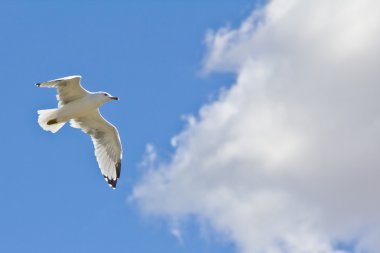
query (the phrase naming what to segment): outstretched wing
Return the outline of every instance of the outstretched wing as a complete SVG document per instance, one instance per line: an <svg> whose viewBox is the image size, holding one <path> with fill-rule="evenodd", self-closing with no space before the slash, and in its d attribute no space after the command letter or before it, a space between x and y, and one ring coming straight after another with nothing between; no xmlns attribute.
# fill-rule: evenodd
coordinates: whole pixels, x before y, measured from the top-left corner
<svg viewBox="0 0 380 253"><path fill-rule="evenodd" d="M105 120L97 109L96 109L84 117L76 118L70 121L71 126L75 128L80 128L86 133L90 135L92 139L94 145L96 158L102 173L105 179L112 188L116 187L117 180L120 176L121 166L122 152L122 148L119 135L117 129L112 124Z"/></svg>
<svg viewBox="0 0 380 253"><path fill-rule="evenodd" d="M61 78L45 82L35 84L39 87L44 87L57 88L58 96L57 94L57 99L59 102L59 107L60 107L74 100L78 99L87 95L89 93L80 85L81 76L70 76L62 78Z"/></svg>

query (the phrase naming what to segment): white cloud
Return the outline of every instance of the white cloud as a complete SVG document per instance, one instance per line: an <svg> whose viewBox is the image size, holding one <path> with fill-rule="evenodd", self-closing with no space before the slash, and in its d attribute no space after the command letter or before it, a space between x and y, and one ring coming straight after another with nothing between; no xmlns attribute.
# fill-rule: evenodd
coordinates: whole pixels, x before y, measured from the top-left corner
<svg viewBox="0 0 380 253"><path fill-rule="evenodd" d="M206 40L209 49L204 66L206 72L229 71L237 74L237 81L215 101L202 107L197 118L192 117L188 127L173 139L176 149L170 162L154 164L134 190L133 197L145 213L178 219L190 215L195 215L208 222L215 231L234 241L240 252L249 253L333 253L349 251L337 245L350 244L353 252L380 252L380 183L380 70L380 2L367 0L320 0L316 1L294 0L274 0L247 18L238 29L222 28L217 31L208 33Z"/></svg>

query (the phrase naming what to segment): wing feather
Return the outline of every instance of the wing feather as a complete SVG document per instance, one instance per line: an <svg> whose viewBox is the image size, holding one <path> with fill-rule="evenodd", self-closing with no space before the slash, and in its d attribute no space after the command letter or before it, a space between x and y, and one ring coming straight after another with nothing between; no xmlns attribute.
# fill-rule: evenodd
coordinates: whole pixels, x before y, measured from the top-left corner
<svg viewBox="0 0 380 253"><path fill-rule="evenodd" d="M103 118L98 109L93 111L84 117L72 119L70 122L72 127L76 128L80 128L86 133L90 135L92 139L94 145L96 158L102 173L105 179L112 188L115 188L117 181L120 176L122 153L122 148L119 135L117 129L113 125Z"/></svg>
<svg viewBox="0 0 380 253"><path fill-rule="evenodd" d="M72 101L80 98L83 97L89 93L80 85L81 76L69 76L62 78L56 79L49 81L35 84L39 87L42 87L57 88L57 99L59 102L59 107L61 107L66 104L71 102Z"/></svg>

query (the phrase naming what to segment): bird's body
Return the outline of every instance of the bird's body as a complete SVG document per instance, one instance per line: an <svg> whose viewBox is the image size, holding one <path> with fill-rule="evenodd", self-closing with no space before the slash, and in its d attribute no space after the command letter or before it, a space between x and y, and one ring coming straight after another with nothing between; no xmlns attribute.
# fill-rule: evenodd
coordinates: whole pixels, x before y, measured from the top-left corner
<svg viewBox="0 0 380 253"><path fill-rule="evenodd" d="M52 87L58 89L58 93L57 98L59 102L58 108L42 110L38 111L39 116L38 121L41 127L47 131L56 132L68 121L70 121L71 126L75 128L80 128L86 133L90 135L94 144L96 157L100 168L104 177L111 187L115 189L117 180L120 176L122 149L119 135L116 128L102 117L98 109L103 104L111 100L119 99L104 92L89 92L80 85L81 76L70 76L37 84L38 87Z"/></svg>
<svg viewBox="0 0 380 253"><path fill-rule="evenodd" d="M83 97L73 101L57 109L57 121L60 122L67 122L68 120L80 117L86 116L90 111L98 109L99 107L107 101L101 100L99 98L99 94L95 93L89 93Z"/></svg>

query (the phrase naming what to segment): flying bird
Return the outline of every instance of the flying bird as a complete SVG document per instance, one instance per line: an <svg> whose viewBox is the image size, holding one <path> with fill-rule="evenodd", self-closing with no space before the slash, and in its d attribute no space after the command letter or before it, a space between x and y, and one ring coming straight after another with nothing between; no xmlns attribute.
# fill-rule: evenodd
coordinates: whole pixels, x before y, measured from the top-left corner
<svg viewBox="0 0 380 253"><path fill-rule="evenodd" d="M70 125L75 128L79 128L84 132L90 135L95 149L95 155L102 174L109 185L115 190L117 181L120 177L122 153L122 148L120 139L117 128L103 118L99 110L100 106L112 100L117 100L119 99L105 92L89 92L80 85L81 76L69 76L53 80L36 84L36 86L41 87L57 88L57 92L58 108L53 109L39 110L38 122L42 129L56 133L68 121L70 121Z"/></svg>

